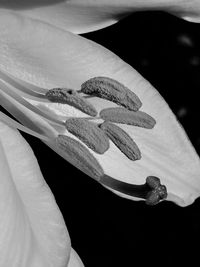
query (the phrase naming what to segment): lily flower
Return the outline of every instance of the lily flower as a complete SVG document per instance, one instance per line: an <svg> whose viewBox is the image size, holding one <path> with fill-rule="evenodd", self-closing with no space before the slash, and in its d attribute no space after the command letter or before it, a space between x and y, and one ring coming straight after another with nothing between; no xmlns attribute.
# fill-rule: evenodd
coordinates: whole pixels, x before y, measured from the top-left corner
<svg viewBox="0 0 200 267"><path fill-rule="evenodd" d="M159 93L136 71L111 52L95 43L68 32L81 33L99 29L114 23L131 12L146 9L158 9L173 13L191 21L199 21L199 1L177 1L119 1L28 1L0 1L0 105L18 120L12 119L2 112L0 114L0 204L1 217L0 250L0 266L75 267L84 266L79 257L71 247L70 238L64 220L51 191L43 178L36 159L30 147L17 130L18 129L39 138L60 155L113 192L123 197L135 200L146 199L147 204L154 204L165 198L182 206L190 205L199 195L200 190L199 177L200 168L199 159L184 131ZM83 139L85 132L90 138ZM91 87L95 92L87 92Z"/></svg>
<svg viewBox="0 0 200 267"><path fill-rule="evenodd" d="M113 192L123 197L135 200L146 199L147 204L154 204L165 198L182 206L190 205L199 195L200 189L199 178L200 168L199 159L186 134L166 103L156 90L136 71L111 52L95 43L67 31L78 33L99 29L115 23L120 18L134 11L145 9L159 9L174 13L192 21L199 21L199 1L188 1L187 5L183 1L122 1L43 1L0 1L0 105L19 121L18 122L0 112L0 147L1 215L1 229L0 241L1 247L0 266L76 267L84 266L75 251L71 248L69 235L62 216L51 192L44 179L31 149L16 129L26 132L42 140L60 155ZM90 137L84 139L84 133ZM19 243L24 245L19 247Z"/></svg>
<svg viewBox="0 0 200 267"><path fill-rule="evenodd" d="M153 205L164 199L174 202L181 206L190 205L200 195L200 161L186 134L167 104L157 91L135 70L110 51L91 41L67 31L36 19L24 16L18 13L2 10L0 18L0 104L20 122L20 124L1 112L1 120L11 126L27 132L43 140L46 144L71 163L107 188L120 196L135 200L145 199L147 203Z"/></svg>

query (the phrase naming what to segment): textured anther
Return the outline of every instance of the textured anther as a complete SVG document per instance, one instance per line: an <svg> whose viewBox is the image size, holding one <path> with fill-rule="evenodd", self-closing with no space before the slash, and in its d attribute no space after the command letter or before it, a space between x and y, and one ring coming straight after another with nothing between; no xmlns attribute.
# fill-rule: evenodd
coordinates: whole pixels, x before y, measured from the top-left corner
<svg viewBox="0 0 200 267"><path fill-rule="evenodd" d="M108 77L95 77L88 80L81 85L81 92L89 95L94 96L111 101L130 110L136 111L143 105L138 97L138 96L129 89L119 82L115 80Z"/></svg>
<svg viewBox="0 0 200 267"><path fill-rule="evenodd" d="M70 137L63 135L58 135L57 139L56 137L56 142L57 148L59 148L63 153L69 162L90 176L99 181L102 175L103 177L104 173L104 172L101 166L97 160L90 152L86 147L76 140Z"/></svg>
<svg viewBox="0 0 200 267"><path fill-rule="evenodd" d="M99 125L99 126L106 134L109 138L119 149L126 157L133 161L141 159L141 154L139 149L137 145L129 135L122 129L116 125L112 124L114 123L105 122Z"/></svg>
<svg viewBox="0 0 200 267"><path fill-rule="evenodd" d="M99 113L100 116L103 120L111 122L124 124L136 126L148 129L152 129L155 125L156 123L155 119L146 113L141 111L133 112L135 111L129 111L124 108L117 107L115 108L108 108L101 110L100 115Z"/></svg>
<svg viewBox="0 0 200 267"><path fill-rule="evenodd" d="M46 93L46 97L49 101L57 103L66 104L72 106L88 115L95 117L97 114L97 112L94 106L88 101L84 98L79 95L76 91L72 89L60 88L55 88L50 90Z"/></svg>
<svg viewBox="0 0 200 267"><path fill-rule="evenodd" d="M78 138L91 149L95 152L99 154L102 154L106 152L109 148L109 140L105 133L94 123L87 120L88 119L76 118L70 118L65 122L65 126L67 130Z"/></svg>

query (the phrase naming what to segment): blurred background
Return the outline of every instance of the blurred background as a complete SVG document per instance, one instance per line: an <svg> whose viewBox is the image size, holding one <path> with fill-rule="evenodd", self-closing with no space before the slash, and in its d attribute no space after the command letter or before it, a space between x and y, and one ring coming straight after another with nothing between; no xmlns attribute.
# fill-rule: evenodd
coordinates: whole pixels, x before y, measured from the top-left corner
<svg viewBox="0 0 200 267"><path fill-rule="evenodd" d="M30 136L23 134L34 150L43 174L53 193L65 219L72 241L72 245L80 256L86 267L121 267L151 264L155 266L167 264L171 266L186 264L193 265L199 258L198 243L200 239L200 199L190 206L185 208L181 208L170 202L163 202L154 207L146 206L144 202L134 202L120 198L110 192L66 162L41 142ZM200 25L186 22L180 19L162 12L144 12L135 14L108 28L92 33L82 35L103 45L115 53L141 73L146 79L150 81L165 99L184 127L198 153L200 153L199 100L200 78ZM56 169L57 176L52 176Z"/></svg>

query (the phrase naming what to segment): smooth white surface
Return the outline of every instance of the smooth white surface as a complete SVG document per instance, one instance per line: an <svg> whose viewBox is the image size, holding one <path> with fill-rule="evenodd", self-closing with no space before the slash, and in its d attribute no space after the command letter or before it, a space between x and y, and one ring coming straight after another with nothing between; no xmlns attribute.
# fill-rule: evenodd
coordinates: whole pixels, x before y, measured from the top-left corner
<svg viewBox="0 0 200 267"><path fill-rule="evenodd" d="M41 173L36 159L30 147L22 137L17 130L12 129L0 122L0 212L1 216L0 225L0 266L3 267L65 267L69 259L70 251L70 238L64 221L61 213L56 203L53 195L50 189L46 183Z"/></svg>

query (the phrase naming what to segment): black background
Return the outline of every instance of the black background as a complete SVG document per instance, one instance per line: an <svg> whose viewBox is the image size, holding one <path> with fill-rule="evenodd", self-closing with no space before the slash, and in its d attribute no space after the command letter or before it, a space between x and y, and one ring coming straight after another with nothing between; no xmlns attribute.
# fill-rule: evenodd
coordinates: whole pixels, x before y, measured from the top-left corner
<svg viewBox="0 0 200 267"><path fill-rule="evenodd" d="M154 207L146 206L144 202L133 202L119 197L106 190L97 183L79 171L38 140L25 134L23 134L29 142L35 153L43 174L53 193L65 219L72 241L72 245L80 256L86 267L119 267L142 265L146 264L156 266L164 265L179 266L186 264L193 265L199 258L198 244L200 239L200 199L190 206L183 208L169 202L163 202ZM184 127L198 153L200 153L199 104L200 72L200 25L186 22L180 19L161 12L145 12L134 14L115 25L99 31L82 35L105 46L118 55L137 70L155 86L168 103Z"/></svg>

